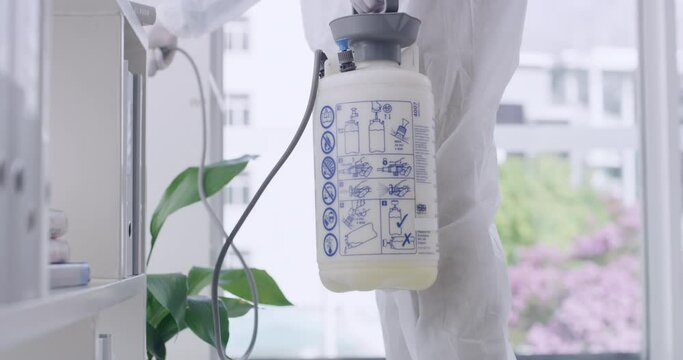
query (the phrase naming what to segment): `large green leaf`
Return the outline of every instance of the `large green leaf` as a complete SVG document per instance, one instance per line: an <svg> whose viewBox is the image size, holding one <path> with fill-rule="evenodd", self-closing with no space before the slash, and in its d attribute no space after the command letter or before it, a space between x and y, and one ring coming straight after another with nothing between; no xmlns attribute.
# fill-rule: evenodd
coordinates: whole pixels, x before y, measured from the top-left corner
<svg viewBox="0 0 683 360"><path fill-rule="evenodd" d="M161 339L165 342L171 339L187 327L184 320L179 329L175 322L175 321L171 315L169 314L161 320L157 326L156 325L156 330Z"/></svg>
<svg viewBox="0 0 683 360"><path fill-rule="evenodd" d="M159 360L165 360L166 354L165 342L159 334L157 330L149 323L147 323L146 328L146 339L147 355L148 359L155 358Z"/></svg>
<svg viewBox="0 0 683 360"><path fill-rule="evenodd" d="M193 331L197 336L207 343L213 346L215 345L215 341L212 316L211 299L204 296L189 296L187 299L188 306L185 320L187 327ZM219 310L221 325L221 338L224 349L227 344L229 336L229 327L226 309L224 303L219 301Z"/></svg>
<svg viewBox="0 0 683 360"><path fill-rule="evenodd" d="M210 284L213 273L213 270L209 268L193 267L188 274L188 295L198 295L204 288ZM239 299L220 297L226 308L228 316L232 318L242 316L249 312L254 306L249 302Z"/></svg>
<svg viewBox="0 0 683 360"><path fill-rule="evenodd" d="M148 288L147 295L147 303L146 314L147 322L151 324L154 328L158 325L161 320L168 316L173 318L165 307L161 305L151 293Z"/></svg>
<svg viewBox="0 0 683 360"><path fill-rule="evenodd" d="M173 213L179 209L200 201L198 189L198 167L190 167L181 173L173 180L164 193L151 219L150 229L151 237L151 245L149 253L150 257L155 244L156 240L163 225L167 218ZM253 156L244 156L237 159L223 161L209 165L205 169L205 187L207 196L211 196L219 191L244 169L247 165L248 161L254 158Z"/></svg>
<svg viewBox="0 0 683 360"><path fill-rule="evenodd" d="M266 271L252 268L252 273L257 286L259 297L259 304L269 305L284 306L292 305L287 299L280 289L275 281ZM230 269L221 271L220 284L221 288L245 300L252 301L251 292L244 270L238 269ZM206 286L210 284L212 276L213 269L202 267L193 267L190 271L188 279L188 286L189 294L197 294Z"/></svg>
<svg viewBox="0 0 683 360"><path fill-rule="evenodd" d="M188 295L195 295L200 293L204 288L210 284L213 272L213 269L202 267L193 267L188 274Z"/></svg>
<svg viewBox="0 0 683 360"><path fill-rule="evenodd" d="M147 347L148 359L154 357L157 359L164 359L166 354L165 342L166 343L180 332L186 328L184 320L180 328L176 324L175 319L168 312L166 315L155 327L149 322L147 322Z"/></svg>
<svg viewBox="0 0 683 360"><path fill-rule="evenodd" d="M281 306L287 306L292 305L284 295L275 281L266 271L259 269L251 269L257 286L259 298L259 304ZM221 275L221 282L220 286L225 290L243 299L253 302L246 274L243 269L224 270Z"/></svg>
<svg viewBox="0 0 683 360"><path fill-rule="evenodd" d="M253 304L250 303L241 299L228 298L224 297L220 297L226 308L228 317L233 318L240 317L246 314L253 308Z"/></svg>
<svg viewBox="0 0 683 360"><path fill-rule="evenodd" d="M152 274L147 276L147 288L149 293L164 309L168 311L175 321L177 327L180 328L184 320L186 309L187 287L187 277L183 274L175 273L173 274ZM163 313L155 312L155 316L149 320L152 326L157 326L164 316ZM155 302L151 302L153 308Z"/></svg>

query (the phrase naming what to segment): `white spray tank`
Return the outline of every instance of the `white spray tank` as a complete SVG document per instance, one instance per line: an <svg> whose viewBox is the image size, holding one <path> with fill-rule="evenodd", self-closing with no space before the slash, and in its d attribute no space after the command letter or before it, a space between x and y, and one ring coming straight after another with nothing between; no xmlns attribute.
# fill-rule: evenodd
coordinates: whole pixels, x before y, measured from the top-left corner
<svg viewBox="0 0 683 360"><path fill-rule="evenodd" d="M333 20L329 25L340 48L339 61L327 61L325 75L320 81L314 118L317 245L317 256L321 280L328 289L337 292L380 289L398 289L421 290L432 285L437 276L438 254L437 198L436 190L434 101L429 78L419 73L418 52L415 44L421 21L394 9L387 13L352 15Z"/></svg>

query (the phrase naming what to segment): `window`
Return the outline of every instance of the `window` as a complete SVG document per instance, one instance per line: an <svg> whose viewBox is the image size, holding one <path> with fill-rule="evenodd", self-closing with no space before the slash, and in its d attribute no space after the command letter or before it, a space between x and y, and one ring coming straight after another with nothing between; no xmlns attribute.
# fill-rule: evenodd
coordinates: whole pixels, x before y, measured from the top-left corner
<svg viewBox="0 0 683 360"><path fill-rule="evenodd" d="M567 64L560 63L551 68L551 81L553 100L556 105L566 105L575 106L578 104L587 105L589 96L588 92L588 73L583 69L571 69L567 68ZM560 58L558 61L566 61Z"/></svg>
<svg viewBox="0 0 683 360"><path fill-rule="evenodd" d="M625 107L628 102L633 105L633 101L627 101L633 98L633 87L631 79L633 74L614 72L606 72L603 76L604 84L603 90L604 108L607 115L623 118L626 113L633 113L633 109L626 109Z"/></svg>
<svg viewBox="0 0 683 360"><path fill-rule="evenodd" d="M566 77L567 73L565 69L559 66L552 69L551 78L552 88L553 102L557 104L562 104L566 102Z"/></svg>
<svg viewBox="0 0 683 360"><path fill-rule="evenodd" d="M224 49L229 52L245 52L249 50L250 46L249 19L245 18L240 18L240 19L226 23L224 27Z"/></svg>
<svg viewBox="0 0 683 360"><path fill-rule="evenodd" d="M247 172L243 172L233 179L225 189L225 196L224 200L225 204L230 205L244 205L248 204L251 199L250 186L250 177Z"/></svg>
<svg viewBox="0 0 683 360"><path fill-rule="evenodd" d="M639 192L640 179L637 164L638 137L634 119L636 92L633 80L637 69L635 0L618 1L618 7L598 6L587 0L550 2L539 0L529 0L519 67L503 97L503 104L524 104L522 115L510 105L501 106L496 133L500 167L501 206L497 215L497 225L507 256L512 297L512 310L509 322L511 342L516 353L523 356L538 356L591 354L639 354L644 336L643 293L641 251L642 247ZM573 31L547 30L562 28L565 22ZM613 27L624 31L611 32Z"/></svg>
<svg viewBox="0 0 683 360"><path fill-rule="evenodd" d="M652 188L645 188L640 143L638 108L644 106L637 95L642 84L637 49L637 1L644 8L653 6L650 0L612 0L601 2L586 0L529 0L519 68L503 96L495 136L499 156L502 204L496 220L509 264L512 299L509 337L520 360L557 359L633 360L647 357L642 346L648 346L651 360L663 358L652 354L667 350L666 335L673 332L662 330L671 314L651 308L667 304L668 298L658 301L654 290L666 296L668 269L651 261L644 264L643 248L659 238L643 239L643 234L652 234L641 221L641 213L652 210L642 200ZM312 227L313 209L300 204L313 203L310 191L313 181L306 150L294 154L281 176L277 177L242 233L252 266L268 269L296 307L263 311L259 344L254 359L286 358L290 359L359 357L379 358L384 356L376 307L371 294L336 294L330 297L318 282L316 264L309 259L315 237ZM306 96L308 69L280 72L265 61L244 68L237 60L225 58L225 84L247 88L252 85L258 92L251 99L259 112L255 117L265 127L226 130L225 156L230 158L243 153L258 153L261 157L249 165L254 176L267 173L294 129L272 119L298 118L293 94ZM287 42L292 54L307 54L307 47L296 29L283 27L273 34L268 24L285 15L295 20L301 14L287 6L273 3L270 8L258 5L251 12L255 34L268 33L270 38L257 38L270 46ZM251 317L231 319L231 325L241 330L231 332L230 354L235 355L248 344ZM232 114L225 120L228 125L249 123L249 97L236 95L229 97ZM230 227L242 211L226 206L226 227ZM269 80L276 77L289 86L286 94L273 90ZM244 191L234 180L230 201L237 203ZM646 44L661 44L652 33L643 39ZM665 280L655 283L657 290L649 284L656 275ZM236 33L230 24L225 32ZM657 211L655 215L670 215L665 211ZM293 192L298 200L291 202Z"/></svg>
<svg viewBox="0 0 683 360"><path fill-rule="evenodd" d="M227 113L226 124L225 125L233 126L240 125L250 125L250 118L249 95L243 94L232 94L228 96L227 105L228 109Z"/></svg>
<svg viewBox="0 0 683 360"><path fill-rule="evenodd" d="M524 109L523 105L517 104L501 104L498 110L497 117L497 124L521 124L525 123Z"/></svg>

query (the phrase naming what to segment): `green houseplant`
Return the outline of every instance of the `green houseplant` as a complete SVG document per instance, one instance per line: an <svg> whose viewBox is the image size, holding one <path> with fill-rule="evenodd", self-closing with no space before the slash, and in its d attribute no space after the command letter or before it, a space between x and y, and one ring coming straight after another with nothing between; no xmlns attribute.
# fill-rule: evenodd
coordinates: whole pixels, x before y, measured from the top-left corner
<svg viewBox="0 0 683 360"><path fill-rule="evenodd" d="M212 268L194 267L187 273L151 274L147 276L147 306L146 317L147 359L166 359L166 343L187 328L207 344L214 345L214 339L211 304L211 298L200 294L210 283ZM190 167L179 174L166 189L152 217L150 226L151 244L147 262L149 262L163 225L170 215L180 209L200 201L198 190L198 168ZM221 331L224 348L229 340L229 319L247 314L253 307L251 294L244 270L240 269L227 269L222 271L219 286L232 296L221 298ZM223 161L207 166L205 170L205 187L207 196L215 195L246 167L252 156L244 156L237 159ZM285 306L291 305L274 280L265 270L251 268L258 288L259 303L264 305Z"/></svg>

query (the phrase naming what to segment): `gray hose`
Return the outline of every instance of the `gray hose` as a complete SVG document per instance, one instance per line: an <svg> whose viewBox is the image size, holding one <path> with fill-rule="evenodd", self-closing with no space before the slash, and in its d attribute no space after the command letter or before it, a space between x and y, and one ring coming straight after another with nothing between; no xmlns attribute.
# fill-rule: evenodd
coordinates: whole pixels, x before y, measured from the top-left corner
<svg viewBox="0 0 683 360"><path fill-rule="evenodd" d="M194 60L185 50L176 47L174 49L186 56L190 62L197 78L202 106L202 153L198 176L198 188L201 200L216 225L220 227L226 240L221 249L214 268L211 285L212 311L215 342L215 347L220 359L225 360L226 356L222 344L222 337L220 325L220 319L218 291L221 271L226 254L231 245L245 271L251 292L254 309L254 326L250 343L245 353L240 359L247 360L254 348L258 331L258 293L255 281L252 273L241 254L233 244L234 238L267 187L291 154L298 143L304 132L313 111L319 82L319 78L322 73L323 65L327 58L323 52L319 50L315 51L314 69L308 103L302 120L293 138L281 157L265 179L244 211L230 234L227 234L221 220L210 206L207 200L204 185L204 173L207 143L206 138L207 124L205 99L200 75Z"/></svg>
<svg viewBox="0 0 683 360"><path fill-rule="evenodd" d="M263 193L277 173L287 160L295 148L303 134L306 128L314 108L320 76L323 64L327 58L321 50L315 50L314 66L308 103L303 117L297 130L288 146L281 157L264 180L237 222L235 226L221 249L215 264L211 286L212 305L214 325L215 344L220 360L226 359L222 346L219 311L218 287L220 278L220 273L227 251L233 242L236 235ZM246 360L253 349L253 342L245 354L241 359ZM258 294L251 294L256 300ZM257 303L254 301L254 307L257 311ZM251 340L255 341L255 335Z"/></svg>
<svg viewBox="0 0 683 360"><path fill-rule="evenodd" d="M226 254L231 245L241 264L244 269L251 292L254 311L254 324L250 343L241 360L247 360L253 351L258 333L258 306L259 302L257 288L253 274L243 257L233 243L234 238L267 187L291 154L298 143L306 128L314 107L319 82L319 78L322 73L323 65L327 58L321 50L315 50L314 69L308 103L302 120L293 138L284 153L265 179L244 211L230 234L226 232L222 221L209 204L207 200L204 181L204 174L206 163L207 141L207 127L206 104L201 77L195 62L189 53L181 48L175 47L164 50L176 50L185 56L189 61L197 79L202 107L202 146L201 159L198 174L198 190L201 201L214 222L221 230L226 239L216 261L211 282L212 314L216 350L221 360L227 360L222 344L222 337L220 325L220 319L218 291L220 275Z"/></svg>
<svg viewBox="0 0 683 360"><path fill-rule="evenodd" d="M210 215L212 220L221 230L226 238L228 237L221 219L219 217L210 206L207 200L204 181L207 146L207 126L206 105L201 76L195 62L191 56L186 50L176 47L164 49L166 51L175 50L184 55L189 61L192 67L198 83L199 90L202 109L202 144L201 159L198 174L198 190L200 197L202 203ZM258 294L256 284L251 270L238 249L233 245L232 249L238 258L246 274L252 296L254 307L254 324L251 341L245 354L242 358L247 360L255 345L258 331ZM217 309L214 312L214 321L216 319ZM218 344L223 344L219 339Z"/></svg>

